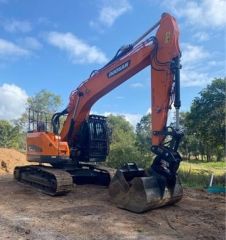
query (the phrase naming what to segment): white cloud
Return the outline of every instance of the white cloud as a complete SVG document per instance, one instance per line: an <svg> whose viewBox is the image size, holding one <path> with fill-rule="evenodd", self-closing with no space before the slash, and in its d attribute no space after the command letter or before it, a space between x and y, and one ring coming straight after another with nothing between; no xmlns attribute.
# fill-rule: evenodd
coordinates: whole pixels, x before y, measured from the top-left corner
<svg viewBox="0 0 226 240"><path fill-rule="evenodd" d="M101 2L102 7L100 8L99 15L97 21L92 21L90 22L90 26L98 27L99 25L100 24L107 27L111 27L118 18L125 13L131 10L132 8L132 7L128 0L110 0L106 1L102 0Z"/></svg>
<svg viewBox="0 0 226 240"><path fill-rule="evenodd" d="M202 46L194 45L193 45L189 43L183 43L181 44L182 48L182 57L181 61L182 65L181 76L181 83L182 87L203 86L204 86L210 82L212 78L211 78L209 74L204 68L208 61L207 61L210 56L210 55Z"/></svg>
<svg viewBox="0 0 226 240"><path fill-rule="evenodd" d="M5 31L13 33L18 32L27 33L25 32L30 32L32 30L32 26L30 22L28 21L21 21L13 19L11 20L2 21L2 24L1 24L5 30Z"/></svg>
<svg viewBox="0 0 226 240"><path fill-rule="evenodd" d="M110 112L98 113L94 111L93 113L91 110L91 114L96 114L104 116L106 116L106 117L110 115L122 116L135 128L137 123L141 120L142 116L141 114L125 113L114 112Z"/></svg>
<svg viewBox="0 0 226 240"><path fill-rule="evenodd" d="M142 115L140 114L124 113L110 112L106 112L105 111L104 116L108 116L112 114L113 115L118 115L122 116L134 127L136 127L136 125L140 120L142 117Z"/></svg>
<svg viewBox="0 0 226 240"><path fill-rule="evenodd" d="M144 85L142 83L136 82L138 83L134 83L130 84L130 87L135 88L142 88Z"/></svg>
<svg viewBox="0 0 226 240"><path fill-rule="evenodd" d="M107 59L104 53L95 46L91 46L86 43L80 39L76 36L69 32L68 33L54 32L50 32L47 37L48 42L54 46L57 47L62 50L66 51L73 63L97 63L102 64L107 62Z"/></svg>
<svg viewBox="0 0 226 240"><path fill-rule="evenodd" d="M209 34L205 32L198 32L194 34L194 38L195 38L200 42L206 41L209 40Z"/></svg>
<svg viewBox="0 0 226 240"><path fill-rule="evenodd" d="M214 77L210 77L208 73L204 72L205 73L197 71L194 67L194 69L187 69L185 68L181 70L181 83L182 87L186 87L201 86L205 86L209 83L210 83L213 78Z"/></svg>
<svg viewBox="0 0 226 240"><path fill-rule="evenodd" d="M182 62L184 65L193 64L196 62L203 60L209 57L209 53L201 46L195 45L193 45L189 43L183 43L181 44L182 48Z"/></svg>
<svg viewBox="0 0 226 240"><path fill-rule="evenodd" d="M120 114L123 115L127 121L131 123L133 126L134 127L136 127L136 124L141 120L142 116L141 114L135 114L125 113Z"/></svg>
<svg viewBox="0 0 226 240"><path fill-rule="evenodd" d="M27 100L28 96L24 90L17 86L13 84L6 84L6 83L0 86L0 119L11 120L19 118L21 115L25 110Z"/></svg>
<svg viewBox="0 0 226 240"><path fill-rule="evenodd" d="M103 7L100 12L99 19L99 21L107 26L112 26L116 19L132 8L130 4L127 0L110 0L112 1L108 1Z"/></svg>
<svg viewBox="0 0 226 240"><path fill-rule="evenodd" d="M207 62L207 67L218 67L222 69L222 71L225 67L225 60L224 59L222 60L217 60L219 61L211 60Z"/></svg>
<svg viewBox="0 0 226 240"><path fill-rule="evenodd" d="M57 28L58 26L58 24L54 22L53 22L47 18L45 17L40 17L37 19L37 23L41 25L53 28Z"/></svg>
<svg viewBox="0 0 226 240"><path fill-rule="evenodd" d="M12 42L5 40L0 38L0 58L11 57L13 58L18 57L25 56L29 55L30 52L27 50L18 46Z"/></svg>
<svg viewBox="0 0 226 240"><path fill-rule="evenodd" d="M146 114L151 114L152 110L150 106L146 112Z"/></svg>
<svg viewBox="0 0 226 240"><path fill-rule="evenodd" d="M187 23L196 27L197 28L203 27L207 28L214 27L212 28L219 27L225 27L226 23L225 11L226 7L226 1L224 0L202 0L198 1L192 0L186 1L188 0L165 0L164 2L164 6L170 9L177 17L181 17L185 19Z"/></svg>
<svg viewBox="0 0 226 240"><path fill-rule="evenodd" d="M26 38L19 39L18 43L24 47L25 48L33 50L38 50L42 48L42 45L36 38L32 37L24 37Z"/></svg>

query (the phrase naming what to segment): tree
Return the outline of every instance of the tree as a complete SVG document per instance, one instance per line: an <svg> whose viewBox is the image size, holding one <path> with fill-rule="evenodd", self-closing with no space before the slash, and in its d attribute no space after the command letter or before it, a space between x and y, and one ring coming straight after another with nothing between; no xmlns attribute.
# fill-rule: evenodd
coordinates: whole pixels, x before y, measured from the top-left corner
<svg viewBox="0 0 226 240"><path fill-rule="evenodd" d="M186 126L188 130L188 134L192 135L200 142L200 146L202 146L207 158L207 161L210 161L212 156L215 155L218 161L222 158L224 154L225 138L225 98L226 82L226 78L222 79L216 79L204 89L200 93L200 97L196 97L193 101L190 112L186 118Z"/></svg>
<svg viewBox="0 0 226 240"><path fill-rule="evenodd" d="M151 152L151 116L150 114L146 114L148 115L144 115L141 119L140 122L137 123L136 128L136 144L141 152L144 154L150 154Z"/></svg>
<svg viewBox="0 0 226 240"><path fill-rule="evenodd" d="M20 148L21 141L20 137L21 137L19 128L18 126L14 126L9 122L5 120L0 120L0 147L11 148Z"/></svg>
<svg viewBox="0 0 226 240"><path fill-rule="evenodd" d="M31 108L37 111L41 111L49 113L53 113L57 111L62 102L61 97L47 90L42 90L33 96L28 98L27 104L29 108Z"/></svg>
<svg viewBox="0 0 226 240"><path fill-rule="evenodd" d="M199 155L199 141L187 128L187 118L189 114L189 112L180 112L180 127L182 130L184 134L184 135L179 146L179 150L182 155L183 155L185 159L190 160L191 155L192 156L195 156L197 159Z"/></svg>
<svg viewBox="0 0 226 240"><path fill-rule="evenodd" d="M27 103L27 108L20 118L14 121L14 125L19 129L19 143L18 148L22 150L24 150L26 145L26 134L28 127L28 120L29 108L38 111L42 111L47 113L47 116L49 123L53 113L58 109L61 104L61 97L47 90L42 90L33 96L28 98ZM50 124L51 123L47 124L50 125Z"/></svg>
<svg viewBox="0 0 226 240"><path fill-rule="evenodd" d="M136 136L130 123L122 116L116 116L110 115L108 118L108 125L112 132L111 140L110 151L109 155L107 159L107 165L113 167L119 167L123 165L124 163L129 162L135 162L140 166L144 166L145 164L144 159L141 153L138 149L135 143L136 139Z"/></svg>
<svg viewBox="0 0 226 240"><path fill-rule="evenodd" d="M26 112L22 115L20 119L16 121L16 124L20 127L24 129L24 130L27 129L28 115L28 110L30 109L47 113L48 120L50 120L53 113L57 111L60 106L62 102L61 97L47 90L42 90L33 96L28 98L27 103L27 108Z"/></svg>

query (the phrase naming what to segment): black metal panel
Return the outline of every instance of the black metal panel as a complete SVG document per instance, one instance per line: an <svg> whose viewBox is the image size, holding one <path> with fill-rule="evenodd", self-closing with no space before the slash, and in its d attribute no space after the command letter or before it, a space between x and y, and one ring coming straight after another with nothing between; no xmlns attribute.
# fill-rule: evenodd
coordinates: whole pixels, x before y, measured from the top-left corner
<svg viewBox="0 0 226 240"><path fill-rule="evenodd" d="M109 137L107 124L106 119L106 117L95 115L90 115L88 120L83 123L80 130L78 137L78 142L76 143L76 147L79 151L79 153L77 157L78 161L91 162L98 162L105 161L107 156L109 152Z"/></svg>
<svg viewBox="0 0 226 240"><path fill-rule="evenodd" d="M125 165L118 169L118 171L120 171L123 175L126 180L127 181L131 181L133 178L138 177L145 177L146 175L146 174L143 168L138 168L136 164L134 163L126 163Z"/></svg>
<svg viewBox="0 0 226 240"><path fill-rule="evenodd" d="M73 182L79 185L86 184L92 184L104 186L108 186L110 184L110 180L111 180L109 172L108 172L105 170L96 168L92 168L92 166L89 167L91 168L83 167L83 166L80 168L68 169L64 169L69 173L70 173L73 179Z"/></svg>

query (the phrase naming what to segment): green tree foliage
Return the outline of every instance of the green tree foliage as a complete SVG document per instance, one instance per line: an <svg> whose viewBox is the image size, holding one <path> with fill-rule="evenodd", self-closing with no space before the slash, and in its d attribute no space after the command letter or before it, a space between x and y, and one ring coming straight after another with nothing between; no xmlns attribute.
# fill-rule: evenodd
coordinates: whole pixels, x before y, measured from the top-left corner
<svg viewBox="0 0 226 240"><path fill-rule="evenodd" d="M27 111L22 115L20 119L15 120L13 124L9 123L9 122L4 120L0 120L0 146L3 147L10 147L22 150L26 149L25 148L25 137L28 125L28 108L30 108L34 109L38 111L43 111L49 113L49 118L51 117L52 113L56 111L61 104L61 100L60 96L46 90L42 90L33 96L28 98L27 103Z"/></svg>
<svg viewBox="0 0 226 240"><path fill-rule="evenodd" d="M192 134L190 130L187 129L187 118L189 114L189 112L181 112L180 115L180 127L183 129L184 135L180 144L180 151L184 157L185 158L189 160L191 156L195 156L195 157L199 155L200 147L199 140Z"/></svg>
<svg viewBox="0 0 226 240"><path fill-rule="evenodd" d="M23 146L21 146L21 135L20 130L18 126L14 126L9 122L5 120L0 120L0 147L10 148L14 148L18 149Z"/></svg>
<svg viewBox="0 0 226 240"><path fill-rule="evenodd" d="M191 110L187 115L185 119L185 125L187 130L187 134L190 138L191 142L194 144L195 140L199 150L199 152L205 154L208 162L210 161L212 156L216 156L218 161L222 158L224 154L225 138L225 98L226 82L226 78L222 79L218 78L220 79L216 79L204 89L200 93L200 97L196 97L193 101L191 108ZM186 140L189 140L188 136Z"/></svg>
<svg viewBox="0 0 226 240"><path fill-rule="evenodd" d="M110 115L108 118L108 123L109 127L112 131L110 150L110 152L107 161L107 165L113 167L119 167L123 165L124 163L129 162L136 162L138 166L145 166L145 160L141 153L136 145L136 135L132 127L129 122L125 120L126 119L122 116L116 116Z"/></svg>
<svg viewBox="0 0 226 240"><path fill-rule="evenodd" d="M62 102L61 97L47 90L42 90L33 96L28 98L27 104L29 108L31 108L37 111L42 111L50 113L53 113L57 111Z"/></svg>
<svg viewBox="0 0 226 240"><path fill-rule="evenodd" d="M28 110L31 109L47 113L48 122L49 121L50 121L52 114L57 111L60 106L62 103L61 97L47 90L42 90L33 96L28 98L27 103L27 109L26 111L16 123L19 126L24 129L24 132L27 128L28 118Z"/></svg>
<svg viewBox="0 0 226 240"><path fill-rule="evenodd" d="M24 114L22 114L21 118L14 121L14 124L18 127L20 134L20 138L19 149L24 150L26 146L26 134L28 127L28 108L38 111L46 112L47 114L48 121L50 122L52 115L58 109L61 104L61 97L47 90L42 90L33 96L28 98L27 103L27 109ZM51 129L49 125L48 129ZM51 123L47 124L50 125L50 124Z"/></svg>
<svg viewBox="0 0 226 240"><path fill-rule="evenodd" d="M136 128L136 144L141 152L144 154L148 154L148 156L151 152L151 116L150 114L146 114L148 115L145 115L141 118L140 122L137 123Z"/></svg>

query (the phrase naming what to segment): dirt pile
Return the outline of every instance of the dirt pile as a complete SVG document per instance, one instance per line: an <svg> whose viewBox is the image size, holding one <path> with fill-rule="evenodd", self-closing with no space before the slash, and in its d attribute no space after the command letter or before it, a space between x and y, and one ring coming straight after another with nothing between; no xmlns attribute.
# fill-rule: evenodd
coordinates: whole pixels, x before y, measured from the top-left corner
<svg viewBox="0 0 226 240"><path fill-rule="evenodd" d="M0 148L0 175L8 174L9 173L13 173L14 168L17 166L29 164L28 163L26 160L26 155L14 149Z"/></svg>

